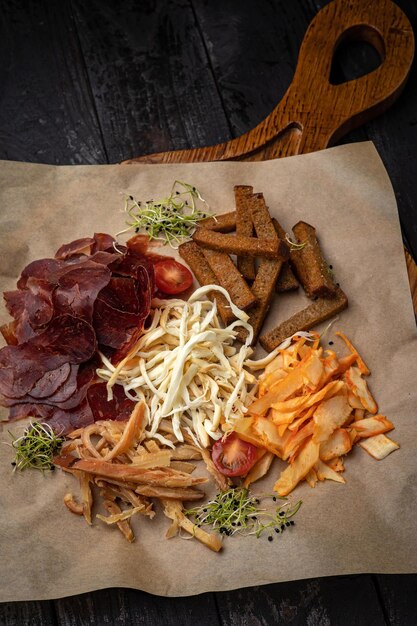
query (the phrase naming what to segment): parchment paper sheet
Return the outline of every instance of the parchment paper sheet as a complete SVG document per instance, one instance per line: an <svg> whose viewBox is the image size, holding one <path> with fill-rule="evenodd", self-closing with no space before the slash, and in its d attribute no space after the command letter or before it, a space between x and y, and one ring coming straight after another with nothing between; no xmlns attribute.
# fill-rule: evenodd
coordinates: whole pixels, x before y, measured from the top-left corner
<svg viewBox="0 0 417 626"><path fill-rule="evenodd" d="M402 447L379 463L358 447L346 459L346 486L327 481L311 489L303 483L292 496L304 500L294 528L269 543L266 538L226 538L223 553L215 554L194 540L164 539L169 522L159 510L156 520L137 519L135 544L128 544L118 531L95 521L92 527L65 509L62 498L68 490L78 491L75 480L59 471L43 475L37 472L11 473L12 450L3 443L0 447L0 550L1 566L0 601L43 599L67 596L101 588L122 586L141 589L154 594L180 596L311 577L367 572L404 573L417 572L417 335L406 272L396 204L390 182L372 143L362 143L265 163L227 163L172 165L48 166L8 162L0 162L0 214L1 290L12 289L21 270L31 260L52 255L61 243L98 231L115 233L124 227L123 196L128 192L140 200L165 196L176 178L196 185L216 213L233 209L233 185L250 184L257 191L263 191L272 214L279 218L287 232L301 218L316 226L327 258L351 303L334 328L343 329L359 349L373 372L369 383L383 413L396 424L392 436ZM268 323L269 327L304 304L304 296L291 294L275 300ZM256 489L269 490L284 465L277 459L268 479ZM1 441L10 441L6 426L0 434ZM14 423L11 430L18 433L22 424ZM9 319L3 307L0 322Z"/></svg>

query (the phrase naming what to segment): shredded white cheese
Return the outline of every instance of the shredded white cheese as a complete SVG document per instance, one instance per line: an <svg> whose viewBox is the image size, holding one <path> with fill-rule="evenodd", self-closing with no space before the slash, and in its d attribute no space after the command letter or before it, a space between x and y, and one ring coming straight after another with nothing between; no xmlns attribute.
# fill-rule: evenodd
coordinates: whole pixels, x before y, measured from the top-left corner
<svg viewBox="0 0 417 626"><path fill-rule="evenodd" d="M254 399L254 389L255 377L244 368L245 362L252 352L250 345L253 335L252 327L248 323L248 316L231 302L228 292L215 284L197 289L187 302L179 299L152 301L151 325L146 329L135 347L124 360L115 367L102 355L103 367L97 371L98 375L107 382L108 394L111 399L113 384L123 384L127 396L134 400L145 400L147 407L147 436L157 438L172 446L171 442L157 431L163 418L171 419L175 435L179 441L184 441L183 430L191 435L194 441L205 448L210 444L210 439L218 440L224 434L220 428L222 421L230 425L245 414L246 408ZM219 291L226 297L237 320L223 328L218 320L216 304L205 297L209 291ZM239 326L243 326L248 332L247 342L238 349L233 345Z"/></svg>

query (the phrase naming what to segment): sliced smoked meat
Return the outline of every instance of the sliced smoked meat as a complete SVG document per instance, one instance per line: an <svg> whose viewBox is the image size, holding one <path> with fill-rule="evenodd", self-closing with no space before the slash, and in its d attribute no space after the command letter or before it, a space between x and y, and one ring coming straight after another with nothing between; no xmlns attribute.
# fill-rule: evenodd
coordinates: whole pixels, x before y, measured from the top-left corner
<svg viewBox="0 0 417 626"><path fill-rule="evenodd" d="M107 388L106 383L102 382L91 385L87 393L87 397L94 417L94 421L109 419L118 420L128 420L135 405L135 402L129 399L125 394L123 386L115 384L112 389L113 393L113 400L107 400Z"/></svg>
<svg viewBox="0 0 417 626"><path fill-rule="evenodd" d="M93 237L94 243L92 252L95 253L101 251L108 251L115 252L114 244L116 244L115 238L108 234L104 233L95 233Z"/></svg>
<svg viewBox="0 0 417 626"><path fill-rule="evenodd" d="M19 343L25 342L29 340L47 324L51 321L54 313L53 296L54 286L45 280L29 277L26 282L26 288L3 293L7 309L10 314L16 321L15 333Z"/></svg>
<svg viewBox="0 0 417 626"><path fill-rule="evenodd" d="M28 278L31 277L44 280L51 283L55 283L55 278L60 271L69 266L64 262L66 261L50 258L36 260L27 265L22 272L16 286L20 289L25 289Z"/></svg>
<svg viewBox="0 0 417 626"><path fill-rule="evenodd" d="M143 306L146 302L138 282L129 277L116 277L111 279L108 285L100 293L95 304L93 324L100 344L117 349L129 341L136 328L142 327L148 313L149 309Z"/></svg>
<svg viewBox="0 0 417 626"><path fill-rule="evenodd" d="M3 336L4 340L6 341L7 345L18 345L18 340L16 334L16 321L14 320L1 326L0 327L0 331Z"/></svg>
<svg viewBox="0 0 417 626"><path fill-rule="evenodd" d="M100 363L98 348L115 361L123 357L140 335L149 312L155 289L153 263L161 256L146 254L147 242L135 237L129 248L118 244L112 236L97 232L93 237L84 238L62 245L54 258L40 259L29 264L23 270L15 290L5 293L5 303L14 320L0 329L8 345L0 350L0 404L10 408L9 420L30 416L48 422L56 431L65 432L92 422L105 416L114 419L128 419L134 404L125 395L122 387L115 386L114 401L108 402L105 384L96 384L96 370Z"/></svg>
<svg viewBox="0 0 417 626"><path fill-rule="evenodd" d="M9 398L20 398L27 394L34 386L37 381L49 371L58 368L65 363L81 363L90 359L96 351L97 343L94 330L90 324L82 319L67 315L63 315L52 320L47 329L27 342L16 346L7 346L0 350L0 393Z"/></svg>
<svg viewBox="0 0 417 626"><path fill-rule="evenodd" d="M84 401L74 409L66 410L49 405L39 404L18 404L11 407L8 420L13 421L20 419L29 417L47 422L56 433L64 435L78 428L93 423L94 418L88 401Z"/></svg>
<svg viewBox="0 0 417 626"><path fill-rule="evenodd" d="M90 255L92 251L95 241L92 237L87 237L78 239L67 244L63 244L57 251L55 254L55 258L64 260L72 256L77 255L83 254Z"/></svg>
<svg viewBox="0 0 417 626"><path fill-rule="evenodd" d="M113 252L99 251L94 253L88 258L92 261L108 266L112 263L116 262L122 258L123 254L122 252Z"/></svg>
<svg viewBox="0 0 417 626"><path fill-rule="evenodd" d="M88 425L93 423L94 419L92 411L88 401L85 400L79 405L75 409L65 410L55 407L47 422L55 432L64 435L74 430Z"/></svg>
<svg viewBox="0 0 417 626"><path fill-rule="evenodd" d="M71 371L71 367L77 368L79 366L72 366L68 363L65 363L56 369L47 371L41 378L37 380L30 392L30 396L34 398L43 400L51 396L66 382L70 375Z"/></svg>
<svg viewBox="0 0 417 626"><path fill-rule="evenodd" d="M63 312L80 317L88 321L92 320L94 305L99 293L109 282L111 278L111 271L104 265L88 260L78 264L59 278L57 287L54 293L54 301L57 312L63 313Z"/></svg>
<svg viewBox="0 0 417 626"><path fill-rule="evenodd" d="M64 314L53 319L46 330L32 339L28 344L39 349L43 349L52 356L62 356L70 363L81 363L90 359L96 351L97 343L94 328L87 322L80 318L66 314Z"/></svg>
<svg viewBox="0 0 417 626"><path fill-rule="evenodd" d="M128 249L123 257L110 266L113 273L122 276L127 276L143 282L144 274L147 274L152 286L152 294L154 287L154 272L152 260L145 256L137 254L131 250Z"/></svg>

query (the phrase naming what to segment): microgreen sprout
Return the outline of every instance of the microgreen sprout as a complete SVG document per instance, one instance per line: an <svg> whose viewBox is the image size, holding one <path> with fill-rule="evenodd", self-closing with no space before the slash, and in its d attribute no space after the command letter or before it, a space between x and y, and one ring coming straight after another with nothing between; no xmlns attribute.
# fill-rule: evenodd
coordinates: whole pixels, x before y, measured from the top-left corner
<svg viewBox="0 0 417 626"><path fill-rule="evenodd" d="M256 496L250 495L248 489L237 487L217 494L215 498L202 506L186 510L187 515L193 517L197 526L208 525L222 534L227 535L241 534L246 535L254 535L259 538L262 533L268 530L280 534L289 527L294 525L293 519L302 504L299 500L294 506L288 498L273 494L269 495ZM263 501L272 499L273 503L278 502L278 506L266 509L260 506Z"/></svg>
<svg viewBox="0 0 417 626"><path fill-rule="evenodd" d="M144 231L151 240L161 240L164 245L168 244L172 247L176 246L185 238L190 237L198 222L210 215L207 204L196 187L185 182L176 180L173 185L169 196L158 200L136 201L131 195L125 198L125 211L129 216L127 229L123 231L135 230L135 232Z"/></svg>
<svg viewBox="0 0 417 626"><path fill-rule="evenodd" d="M15 438L13 434L9 433L13 439L12 446L16 453L14 464L15 469L22 470L29 468L38 469L42 471L54 468L53 459L54 455L58 452L64 441L64 438L57 436L49 425L44 423L32 422L25 430L22 436Z"/></svg>
<svg viewBox="0 0 417 626"><path fill-rule="evenodd" d="M307 244L307 242L298 243L292 240L287 232L285 235L285 239L289 245L290 246L290 250L300 250L304 248Z"/></svg>

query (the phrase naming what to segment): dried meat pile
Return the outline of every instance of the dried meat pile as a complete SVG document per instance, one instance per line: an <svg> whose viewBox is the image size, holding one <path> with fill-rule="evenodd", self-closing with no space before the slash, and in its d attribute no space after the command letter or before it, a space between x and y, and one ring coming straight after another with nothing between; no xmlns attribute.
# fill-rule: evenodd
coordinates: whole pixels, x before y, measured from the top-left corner
<svg viewBox="0 0 417 626"><path fill-rule="evenodd" d="M61 246L54 257L34 261L24 269L17 283L17 289L4 294L6 307L14 320L0 329L8 345L0 350L0 403L10 409L10 420L31 416L47 421L57 431L65 433L98 420L107 418L128 419L134 404L125 396L123 388L115 388L114 399L108 403L105 383L96 383L95 371L100 361L98 350L116 362L125 356L141 332L149 311L155 288L153 261L158 257L147 254L143 238L136 236L124 246L115 245L115 240L109 235L100 233Z"/></svg>

